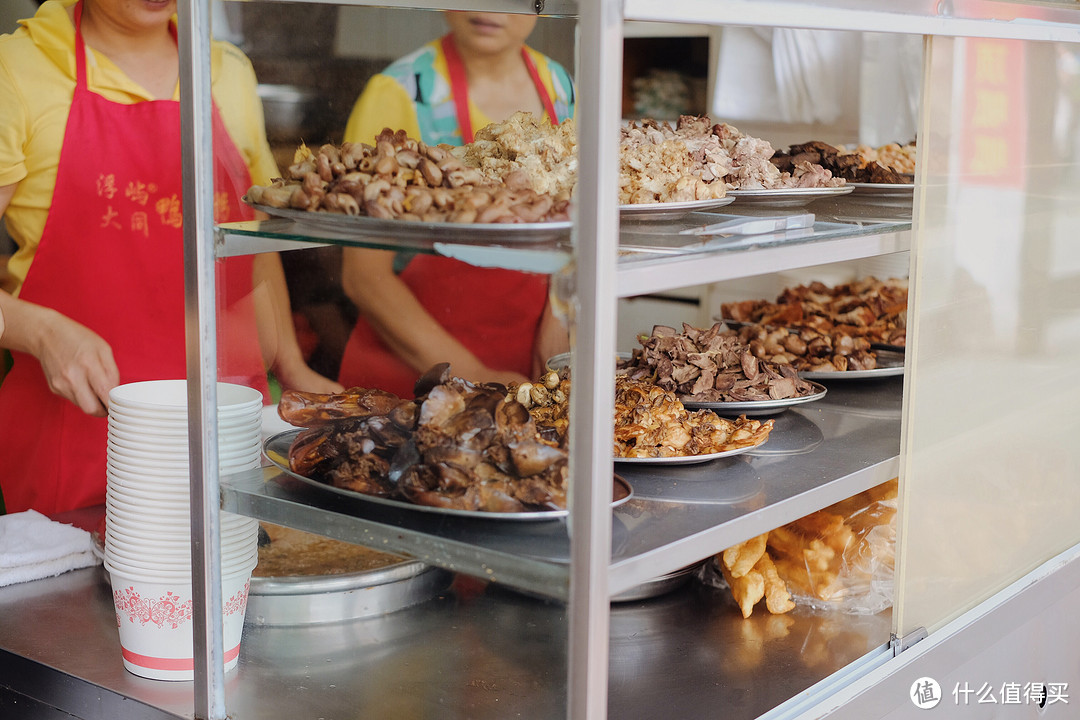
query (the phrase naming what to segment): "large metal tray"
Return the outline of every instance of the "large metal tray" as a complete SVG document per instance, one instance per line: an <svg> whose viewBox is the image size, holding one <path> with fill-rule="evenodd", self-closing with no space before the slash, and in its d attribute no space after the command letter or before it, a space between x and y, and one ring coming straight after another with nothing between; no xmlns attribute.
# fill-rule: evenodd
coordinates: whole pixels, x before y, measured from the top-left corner
<svg viewBox="0 0 1080 720"><path fill-rule="evenodd" d="M498 521L531 522L553 520L568 516L568 510L546 510L519 512L494 512L456 509L419 505L404 501L365 494L332 486L294 472L291 468L288 459L288 453L294 439L302 430L293 430L277 434L267 439L264 444L264 455L277 467L292 477L326 492L354 498L375 504L431 514ZM625 503L633 496L632 487L621 477L613 475L611 507L616 507Z"/></svg>
<svg viewBox="0 0 1080 720"><path fill-rule="evenodd" d="M316 211L312 212L287 208L276 208L251 202L246 195L241 199L252 207L273 216L293 220L297 225L354 234L358 236L429 240L436 238L442 242L479 245L495 245L530 244L569 239L572 226L571 221L557 221L537 223L474 223L422 222L349 215Z"/></svg>
<svg viewBox="0 0 1080 720"><path fill-rule="evenodd" d="M259 626L302 625L337 622L384 615L433 599L448 589L453 579L453 573L418 562L403 559L401 563L363 572L328 576L268 577L252 576L250 583L245 623Z"/></svg>

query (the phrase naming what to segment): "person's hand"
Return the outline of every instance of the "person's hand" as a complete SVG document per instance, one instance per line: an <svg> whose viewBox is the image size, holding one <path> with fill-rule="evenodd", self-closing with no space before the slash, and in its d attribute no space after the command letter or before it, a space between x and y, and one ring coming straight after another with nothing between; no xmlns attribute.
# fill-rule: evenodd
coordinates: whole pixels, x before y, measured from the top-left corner
<svg viewBox="0 0 1080 720"><path fill-rule="evenodd" d="M301 361L287 364L283 363L274 368L275 376L284 389L289 389L322 394L329 394L342 392L345 388L341 384L314 371L305 363Z"/></svg>
<svg viewBox="0 0 1080 720"><path fill-rule="evenodd" d="M96 333L83 325L60 314L50 311L42 328L40 343L30 351L38 358L51 391L75 404L84 412L90 415L102 417L107 414L109 391L119 383L119 373L109 344Z"/></svg>
<svg viewBox="0 0 1080 720"><path fill-rule="evenodd" d="M498 383L507 386L514 383L522 383L530 381L526 377L513 371L501 370L484 367L483 368L469 375L465 379L478 383Z"/></svg>

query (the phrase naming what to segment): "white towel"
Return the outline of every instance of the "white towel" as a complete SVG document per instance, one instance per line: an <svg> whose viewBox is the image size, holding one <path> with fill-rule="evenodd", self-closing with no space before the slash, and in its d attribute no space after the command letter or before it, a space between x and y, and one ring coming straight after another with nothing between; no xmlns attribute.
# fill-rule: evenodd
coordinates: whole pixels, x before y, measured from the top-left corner
<svg viewBox="0 0 1080 720"><path fill-rule="evenodd" d="M68 571L97 564L99 560L93 553L93 541L90 533L79 528L53 521L33 510L0 516L0 586L4 586L58 575Z"/></svg>

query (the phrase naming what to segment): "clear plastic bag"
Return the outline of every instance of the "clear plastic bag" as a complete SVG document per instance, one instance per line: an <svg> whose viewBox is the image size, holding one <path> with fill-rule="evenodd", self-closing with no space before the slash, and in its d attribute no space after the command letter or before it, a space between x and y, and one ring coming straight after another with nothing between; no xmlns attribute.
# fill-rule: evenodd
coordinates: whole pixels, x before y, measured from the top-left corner
<svg viewBox="0 0 1080 720"><path fill-rule="evenodd" d="M797 603L855 614L875 614L891 606L893 596L897 497L897 483L895 479L768 533L768 548L780 576L786 583Z"/></svg>
<svg viewBox="0 0 1080 720"><path fill-rule="evenodd" d="M748 617L756 603L764 598L769 611L777 614L801 605L853 614L876 614L891 606L894 586L897 479L878 486L726 550L700 570L697 578L706 585L729 588L744 617ZM789 594L793 604L782 600Z"/></svg>

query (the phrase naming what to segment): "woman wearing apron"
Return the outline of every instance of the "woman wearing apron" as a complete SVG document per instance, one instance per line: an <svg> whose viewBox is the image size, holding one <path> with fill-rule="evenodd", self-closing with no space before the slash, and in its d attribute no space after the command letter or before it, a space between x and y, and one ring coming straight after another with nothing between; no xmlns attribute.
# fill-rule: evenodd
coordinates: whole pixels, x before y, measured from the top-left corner
<svg viewBox="0 0 1080 720"><path fill-rule="evenodd" d="M416 255L398 275L393 270L393 252L346 247L343 263L343 288L362 313L347 343L338 379L346 386L376 387L409 398L418 375L438 362L449 362L455 375L474 381L520 382L535 376L544 357L566 349L566 331L551 314L547 304L547 276L471 265L452 259L430 255ZM557 124L573 115L574 102L571 78L559 64L523 44L537 22L535 16L451 11L446 16L451 33L398 60L370 81L354 107L345 132L345 141L370 143L385 126L431 144L461 145L473 141L473 132L494 121L502 121L518 110L530 111Z"/></svg>
<svg viewBox="0 0 1080 720"><path fill-rule="evenodd" d="M0 41L0 139L0 208L19 247L11 268L23 280L16 300L5 302L6 325L0 344L13 350L13 366L0 387L0 433L9 449L0 472L0 485L8 512L30 509L51 513L104 503L107 393L115 384L186 376L183 295L182 183L179 104L175 98L178 69L174 24L175 0L50 0L18 31ZM218 221L249 219L253 214L239 199L252 182L249 164L262 176L276 174L256 101L236 101L246 89L254 99L254 76L246 59L234 48L216 43L211 68L244 87L214 89L214 97L230 97L230 123L213 107L215 207ZM253 293L253 259L229 259L219 277L222 380L267 390L265 368L256 329L257 293ZM231 138L232 133L245 138L242 152ZM323 378L320 390L336 386Z"/></svg>

